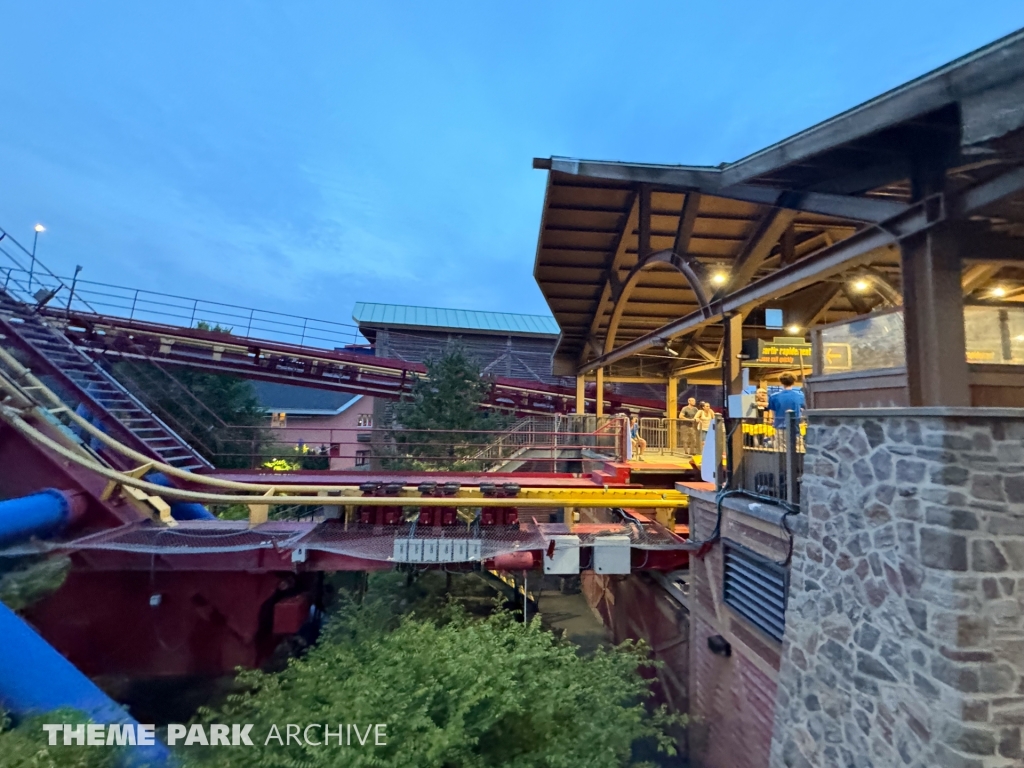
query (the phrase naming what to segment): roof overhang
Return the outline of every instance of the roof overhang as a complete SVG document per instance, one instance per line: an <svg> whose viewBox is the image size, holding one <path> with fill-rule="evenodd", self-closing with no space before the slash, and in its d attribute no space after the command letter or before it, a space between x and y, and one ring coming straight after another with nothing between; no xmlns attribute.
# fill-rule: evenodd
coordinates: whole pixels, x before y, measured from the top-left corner
<svg viewBox="0 0 1024 768"><path fill-rule="evenodd" d="M617 366L622 375L706 371L721 360L721 330L714 324L725 312L754 312L768 300L781 305L804 327L869 311L875 301L849 294L845 277L853 270L870 270L899 295L899 237L934 225L937 209L941 218L973 218L1012 255L1024 230L1024 210L1015 204L1024 185L1024 31L1020 31L820 124L736 162L715 167L607 162L554 157L533 161L549 174L533 273L562 331L555 355L556 374L582 373L600 366ZM724 284L711 283L716 271L728 276ZM940 187L942 192L925 205L921 199Z"/></svg>

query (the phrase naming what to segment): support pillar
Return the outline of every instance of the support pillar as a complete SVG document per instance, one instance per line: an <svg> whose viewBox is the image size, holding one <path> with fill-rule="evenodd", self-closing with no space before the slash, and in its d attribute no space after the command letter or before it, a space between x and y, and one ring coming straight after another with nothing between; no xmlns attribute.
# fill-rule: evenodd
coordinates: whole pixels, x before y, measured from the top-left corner
<svg viewBox="0 0 1024 768"><path fill-rule="evenodd" d="M741 394L743 389L742 360L740 356L742 349L742 329L744 316L741 312L728 316L725 320L723 374L727 407L728 401L728 395ZM728 469L730 476L742 461L743 442L742 430L738 428L732 431L728 455L731 459Z"/></svg>
<svg viewBox="0 0 1024 768"><path fill-rule="evenodd" d="M666 386L666 418L668 419L667 442L667 449L673 452L677 446L677 421L679 409L678 404L678 389L679 377L670 376L667 381Z"/></svg>
<svg viewBox="0 0 1024 768"><path fill-rule="evenodd" d="M604 415L604 373L603 368L598 368L595 373L596 377L596 401L595 414L600 417Z"/></svg>
<svg viewBox="0 0 1024 768"><path fill-rule="evenodd" d="M585 414L586 410L585 389L585 376L579 374L576 378L576 388L575 411L576 414Z"/></svg>
<svg viewBox="0 0 1024 768"><path fill-rule="evenodd" d="M961 255L962 239L956 229L956 222L938 226L901 242L901 262L904 298L905 338L909 404L913 406L970 406L970 398L964 324Z"/></svg>

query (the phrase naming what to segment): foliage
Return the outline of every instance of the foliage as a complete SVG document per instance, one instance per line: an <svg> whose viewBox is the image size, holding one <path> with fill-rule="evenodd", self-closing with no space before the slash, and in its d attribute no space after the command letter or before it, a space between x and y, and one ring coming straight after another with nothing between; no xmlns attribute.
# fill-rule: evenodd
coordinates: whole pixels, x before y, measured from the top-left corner
<svg viewBox="0 0 1024 768"><path fill-rule="evenodd" d="M56 722L73 724L89 722L81 714L70 711L51 713L45 716L29 719L13 727L10 719L0 709L0 768L112 768L119 764L116 747L98 747L64 746L60 738L56 746L48 746L46 733L42 729L42 724Z"/></svg>
<svg viewBox="0 0 1024 768"><path fill-rule="evenodd" d="M670 754L674 749L665 729L678 720L659 709L651 714L643 702L650 690L638 670L648 664L644 647L628 644L584 658L535 621L526 626L504 611L479 620L451 605L438 620L395 616L389 600L371 600L359 605L345 603L331 622L318 645L278 674L244 671L238 678L249 690L231 697L222 710L201 712L204 722L254 723L253 733L268 733L272 724L297 723L387 723L387 746L374 747L279 746L275 740L259 750L210 750L187 753L197 766L238 766L329 766L417 768L616 768L630 764L632 744L639 739L655 739Z"/></svg>
<svg viewBox="0 0 1024 768"><path fill-rule="evenodd" d="M398 457L388 457L383 461L385 468L404 469L442 469L461 468L467 466L467 458L478 452L488 438L488 432L504 430L512 420L507 414L482 408L492 385L465 351L458 347L451 347L441 357L426 361L426 377L414 376L409 393L395 407L395 421L402 428L389 431L390 447Z"/></svg>
<svg viewBox="0 0 1024 768"><path fill-rule="evenodd" d="M71 567L70 557L57 556L30 563L0 575L0 601L15 611L21 610L54 592L62 585Z"/></svg>
<svg viewBox="0 0 1024 768"><path fill-rule="evenodd" d="M266 460L262 463L261 467L275 471L292 471L297 470L301 467L297 462L293 462L283 458L275 458Z"/></svg>
<svg viewBox="0 0 1024 768"><path fill-rule="evenodd" d="M219 518L223 520L244 520L249 518L249 509L247 505L243 504L234 504L225 506L215 507L211 507L211 511Z"/></svg>
<svg viewBox="0 0 1024 768"><path fill-rule="evenodd" d="M161 368L145 362L123 361L113 364L112 373L150 408L216 466L222 468L249 468L252 455L260 455L268 441L266 413L257 400L251 382L231 376L187 368L176 368L173 377Z"/></svg>
<svg viewBox="0 0 1024 768"><path fill-rule="evenodd" d="M201 320L196 322L196 329L201 330L230 334L233 332L233 328L222 326L216 323L212 324L207 321Z"/></svg>

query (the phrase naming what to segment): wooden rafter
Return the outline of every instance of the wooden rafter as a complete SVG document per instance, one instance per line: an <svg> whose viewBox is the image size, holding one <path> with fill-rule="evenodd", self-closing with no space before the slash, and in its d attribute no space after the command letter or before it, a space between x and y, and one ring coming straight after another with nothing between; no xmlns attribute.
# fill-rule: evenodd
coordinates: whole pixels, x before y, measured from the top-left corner
<svg viewBox="0 0 1024 768"><path fill-rule="evenodd" d="M587 356L588 350L593 350L597 354L601 354L602 346L597 339L597 334L604 316L614 308L614 296L618 291L621 284L619 273L627 252L627 239L637 227L639 216L639 195L634 195L625 223L621 231L612 260L605 272L602 281L603 285L598 303L591 321L586 343L581 351L580 358L581 362Z"/></svg>
<svg viewBox="0 0 1024 768"><path fill-rule="evenodd" d="M749 284L782 236L797 216L796 210L773 208L763 216L735 262L727 292L735 291Z"/></svg>

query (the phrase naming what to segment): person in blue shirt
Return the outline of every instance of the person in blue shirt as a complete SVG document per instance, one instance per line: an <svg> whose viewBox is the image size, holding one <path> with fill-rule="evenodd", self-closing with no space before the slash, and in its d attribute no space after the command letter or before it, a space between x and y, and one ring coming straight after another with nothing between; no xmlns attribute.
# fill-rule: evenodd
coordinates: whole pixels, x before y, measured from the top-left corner
<svg viewBox="0 0 1024 768"><path fill-rule="evenodd" d="M802 390L792 388L795 382L792 375L785 373L780 376L780 382L783 386L783 390L774 394L769 398L768 407L773 414L773 422L775 429L785 428L787 421L787 411L793 411L797 419L799 419L805 406L805 399Z"/></svg>
<svg viewBox="0 0 1024 768"><path fill-rule="evenodd" d="M646 440L640 436L640 426L638 416L633 414L630 420L630 437L633 443L634 449L634 454L637 460L643 460L643 453L647 445Z"/></svg>

